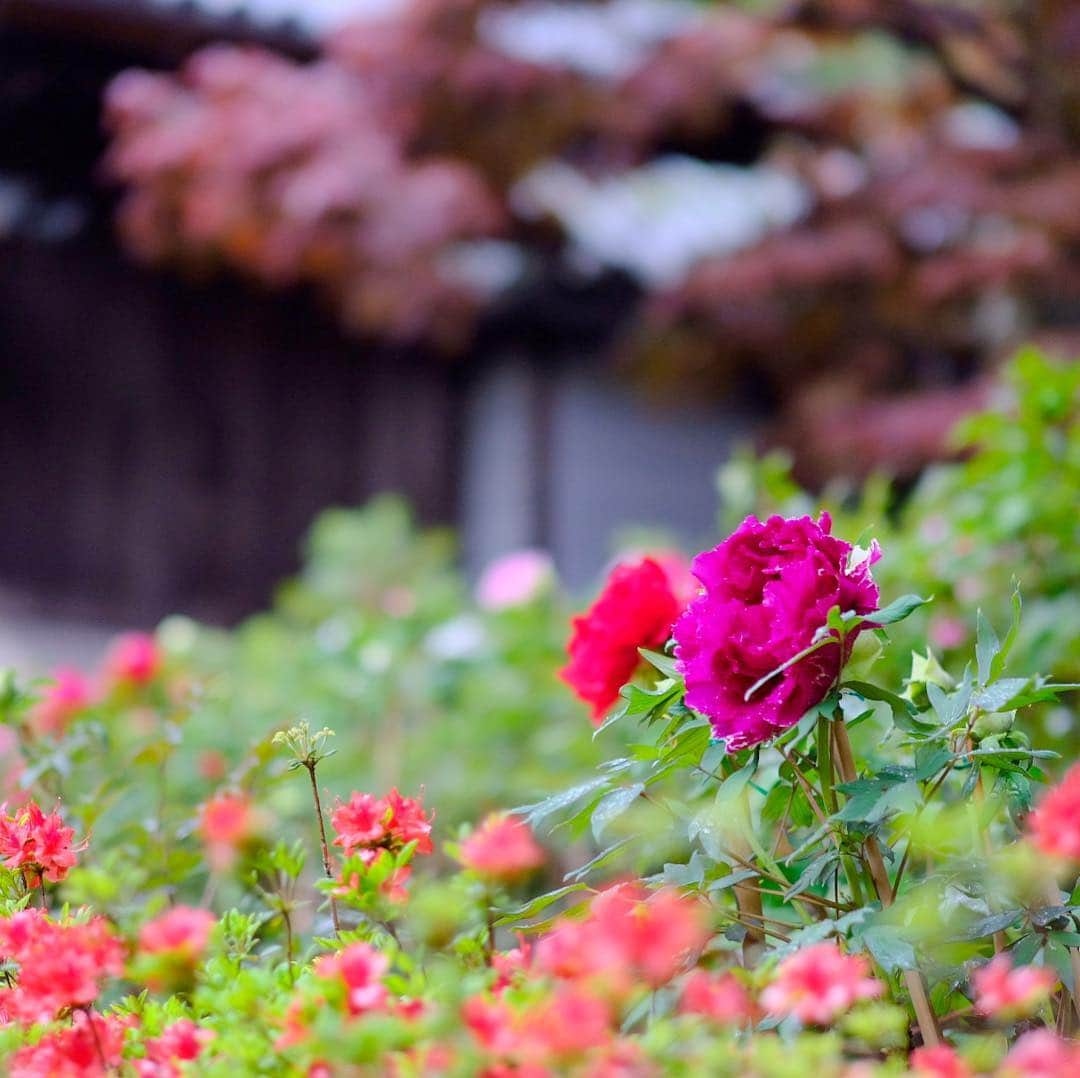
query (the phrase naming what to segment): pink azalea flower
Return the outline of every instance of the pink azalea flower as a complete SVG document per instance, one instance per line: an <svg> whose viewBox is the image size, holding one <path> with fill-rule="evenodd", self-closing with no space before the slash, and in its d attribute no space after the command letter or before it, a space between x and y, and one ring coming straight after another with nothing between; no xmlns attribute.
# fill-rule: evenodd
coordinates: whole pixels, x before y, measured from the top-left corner
<svg viewBox="0 0 1080 1078"><path fill-rule="evenodd" d="M826 1025L860 1000L874 998L881 994L883 986L869 974L869 964L863 956L844 955L834 942L824 942L799 950L779 964L774 981L762 992L761 1003L772 1013L796 1016L803 1024Z"/></svg>
<svg viewBox="0 0 1080 1078"><path fill-rule="evenodd" d="M1075 764L1067 773L1062 781L1046 793L1037 809L1028 816L1027 826L1032 841L1044 854L1076 861L1080 860L1080 764Z"/></svg>
<svg viewBox="0 0 1080 1078"><path fill-rule="evenodd" d="M972 1078L973 1072L952 1046L944 1043L931 1047L921 1047L912 1052L909 1061L912 1072L922 1078Z"/></svg>
<svg viewBox="0 0 1080 1078"><path fill-rule="evenodd" d="M880 556L876 543L862 560L852 565L853 546L830 535L831 520L824 512L817 523L808 517L787 520L775 515L763 523L751 515L723 544L694 558L693 571L705 589L675 624L677 666L686 679L686 703L710 718L715 732L733 750L766 741L798 722L805 712L824 698L846 659L838 644L827 645L799 660L756 689L748 701L747 693L763 678L812 644L833 607L866 615L878 608L878 592L869 567ZM850 647L859 628L846 637Z"/></svg>
<svg viewBox="0 0 1080 1078"><path fill-rule="evenodd" d="M481 574L476 587L476 601L481 608L494 611L522 605L531 601L543 592L554 578L554 568L550 555L541 550L523 549L506 554L492 561Z"/></svg>
<svg viewBox="0 0 1080 1078"><path fill-rule="evenodd" d="M346 1004L350 1014L356 1015L381 1007L387 998L387 991L381 979L390 965L387 957L367 943L358 942L347 945L343 950L321 957L316 961L314 969L316 975L325 980L339 980L344 983L346 994Z"/></svg>
<svg viewBox="0 0 1080 1078"><path fill-rule="evenodd" d="M750 1017L753 1009L752 1002L745 988L730 972L714 976L703 970L695 970L688 977L683 987L680 1009L682 1013L700 1015L722 1024L740 1024Z"/></svg>
<svg viewBox="0 0 1080 1078"><path fill-rule="evenodd" d="M1046 999L1058 980L1057 974L1049 968L1028 965L1014 968L1008 955L1000 954L973 973L972 982L976 993L975 1008L980 1014L1011 1020L1029 1015Z"/></svg>
<svg viewBox="0 0 1080 1078"><path fill-rule="evenodd" d="M1080 1048L1074 1043L1063 1040L1049 1029L1037 1029L1022 1034L1007 1055L998 1072L999 1078L1063 1078L1080 1073Z"/></svg>
<svg viewBox="0 0 1080 1078"><path fill-rule="evenodd" d="M492 814L460 844L459 859L465 867L482 876L499 880L512 880L528 873L542 864L545 859L544 850L536 843L529 825L513 817L502 814Z"/></svg>
<svg viewBox="0 0 1080 1078"><path fill-rule="evenodd" d="M216 919L213 913L208 910L180 905L173 908L142 926L139 937L139 946L141 951L148 954L170 953L191 960L197 959L205 950Z"/></svg>
<svg viewBox="0 0 1080 1078"><path fill-rule="evenodd" d="M656 988L670 980L706 941L708 933L699 904L669 888L650 893L638 885L626 883L612 886L594 896L587 919L563 919L536 947L537 966L560 979L594 979L603 983L608 991L620 994L642 981Z"/></svg>

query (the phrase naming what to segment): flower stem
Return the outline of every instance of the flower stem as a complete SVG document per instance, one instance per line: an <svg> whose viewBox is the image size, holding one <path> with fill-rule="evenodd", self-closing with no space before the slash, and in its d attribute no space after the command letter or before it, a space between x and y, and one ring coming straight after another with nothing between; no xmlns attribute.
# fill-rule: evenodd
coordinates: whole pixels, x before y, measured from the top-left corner
<svg viewBox="0 0 1080 1078"><path fill-rule="evenodd" d="M838 807L833 781L832 736L829 720L820 714L817 721L816 734L817 766L823 797L827 811L831 814L837 813ZM844 851L837 835L837 844L841 862L854 902L858 906L862 906L864 902L863 893L856 868L849 854Z"/></svg>
<svg viewBox="0 0 1080 1078"><path fill-rule="evenodd" d="M333 866L328 845L320 796L318 790L314 763L304 764L309 773L319 830L323 865L326 876L330 879L334 878ZM336 901L331 894L330 899L330 910L335 932L340 935L341 928Z"/></svg>
<svg viewBox="0 0 1080 1078"><path fill-rule="evenodd" d="M934 1047L941 1043L941 1035L925 984L920 971L916 969L903 970L903 979L910 995L918 1026L924 1045ZM893 903L894 896L880 847L875 836L867 836L864 846L866 860L879 899L884 909ZM839 716L833 723L838 758L841 774L845 782L854 782L857 777L851 744L846 725Z"/></svg>

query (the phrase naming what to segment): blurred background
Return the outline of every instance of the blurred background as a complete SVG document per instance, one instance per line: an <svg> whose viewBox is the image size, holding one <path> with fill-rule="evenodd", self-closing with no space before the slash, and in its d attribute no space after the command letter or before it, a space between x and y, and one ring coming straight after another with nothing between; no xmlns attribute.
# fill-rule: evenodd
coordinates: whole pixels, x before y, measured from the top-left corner
<svg viewBox="0 0 1080 1078"><path fill-rule="evenodd" d="M951 451L948 432L958 418L987 404L997 365L1028 339L1064 358L1080 354L1080 6L1065 0L827 0L691 3L675 0L0 0L0 659L42 665L98 652L101 633L180 612L225 625L266 606L279 579L297 569L301 538L320 509L399 491L424 523L456 526L469 574L514 548L548 549L568 586L582 592L595 579L625 527L659 525L688 545L713 535L716 468L742 443L789 448L798 480L812 488L881 471L906 483Z"/></svg>

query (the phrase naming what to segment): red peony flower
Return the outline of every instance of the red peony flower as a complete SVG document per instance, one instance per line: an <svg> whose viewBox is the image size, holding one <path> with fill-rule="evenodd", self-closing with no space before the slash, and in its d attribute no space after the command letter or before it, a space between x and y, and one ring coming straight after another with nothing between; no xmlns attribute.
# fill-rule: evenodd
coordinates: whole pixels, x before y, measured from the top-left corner
<svg viewBox="0 0 1080 1078"><path fill-rule="evenodd" d="M825 646L788 667L745 698L753 686L813 643L833 607L866 615L878 608L878 592L869 568L880 555L876 545L855 565L853 546L830 535L830 518L822 513L820 520L771 517L764 524L751 515L723 544L694 558L693 571L706 590L693 601L674 627L677 667L686 679L686 703L711 719L716 737L725 739L729 748L738 749L766 741L798 722L805 712L824 698L846 659L837 643ZM861 626L846 637L850 647Z"/></svg>
<svg viewBox="0 0 1080 1078"><path fill-rule="evenodd" d="M496 880L512 880L528 873L544 862L545 854L534 838L531 828L524 822L503 814L492 814L461 843L458 856L463 865L479 875Z"/></svg>
<svg viewBox="0 0 1080 1078"><path fill-rule="evenodd" d="M1044 854L1080 862L1080 764L1075 764L1067 773L1061 782L1046 793L1037 809L1028 816L1027 827L1033 842Z"/></svg>
<svg viewBox="0 0 1080 1078"><path fill-rule="evenodd" d="M680 611L680 605L667 575L658 563L649 557L638 562L620 564L611 572L601 594L586 613L573 619L572 634L568 647L569 663L559 672L562 678L582 700L592 705L593 720L598 723L618 698L620 688L629 681L640 662L639 648L657 649L663 646Z"/></svg>
<svg viewBox="0 0 1080 1078"><path fill-rule="evenodd" d="M774 980L761 994L761 1003L770 1011L777 1014L793 1015L805 1024L826 1025L861 999L874 998L881 994L883 986L869 974L869 964L863 956L844 955L834 942L824 942L800 950L780 963Z"/></svg>
<svg viewBox="0 0 1080 1078"><path fill-rule="evenodd" d="M63 734L72 718L90 706L92 697L89 680L80 671L70 668L60 668L54 672L52 682L30 713L30 721L35 732L56 737Z"/></svg>
<svg viewBox="0 0 1080 1078"><path fill-rule="evenodd" d="M76 854L86 848L86 842L73 844L74 829L65 826L58 810L46 815L35 801L29 801L13 814L6 814L6 805L0 807L0 858L7 869L23 871L28 886L37 886L43 878L50 882L57 882L64 879L77 860Z"/></svg>
<svg viewBox="0 0 1080 1078"><path fill-rule="evenodd" d="M205 950L217 918L209 910L180 905L173 908L142 926L139 936L139 946L141 951L148 954L169 953L191 960L197 959Z"/></svg>

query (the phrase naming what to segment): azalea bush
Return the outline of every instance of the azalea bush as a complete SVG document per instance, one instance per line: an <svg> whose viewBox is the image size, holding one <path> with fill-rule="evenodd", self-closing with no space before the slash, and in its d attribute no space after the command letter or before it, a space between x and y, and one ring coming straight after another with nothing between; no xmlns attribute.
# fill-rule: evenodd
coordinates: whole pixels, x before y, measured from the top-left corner
<svg viewBox="0 0 1080 1078"><path fill-rule="evenodd" d="M625 552L586 609L572 617L543 556L531 551L495 565L467 597L442 535L412 536L400 504L383 501L363 515L331 514L314 530L307 568L282 591L275 609L230 634L171 618L156 633L119 637L93 676L69 670L41 683L9 673L0 684L8 767L0 824L0 1059L12 1078L60 1075L451 1075L516 1076L788 1075L1067 1076L1080 1070L1080 773L1029 717L1074 714L1076 685L1031 662L1042 646L1022 615L1070 594L1068 516L1042 505L1022 539L1045 556L1022 603L1000 528L976 533L985 603L969 611L961 588L932 597L899 516L857 533L826 511L746 514L689 563L665 549ZM1021 422L977 420L973 431L1028 438L1027 470L1045 453L1072 463L1066 372L1029 357L1016 367ZM958 529L973 504L1000 507L1017 476L993 439L951 470L952 494L935 504ZM943 649L925 639L939 617L971 618L971 634ZM775 471L768 496L800 497ZM727 471L728 510L739 492Z"/></svg>

